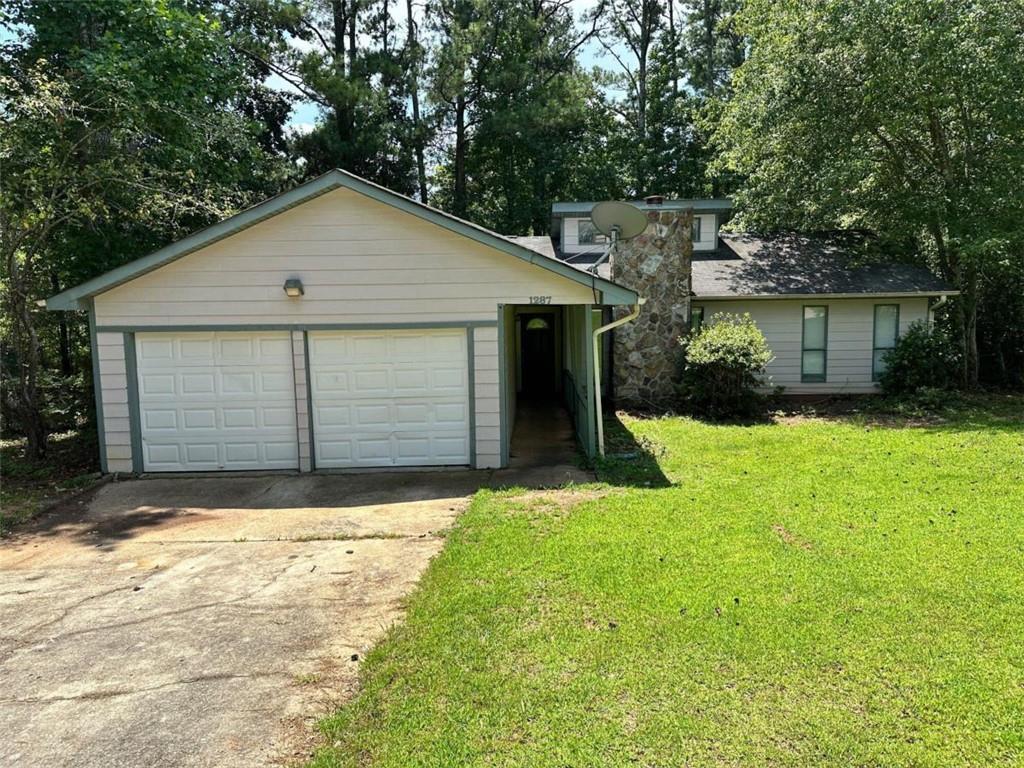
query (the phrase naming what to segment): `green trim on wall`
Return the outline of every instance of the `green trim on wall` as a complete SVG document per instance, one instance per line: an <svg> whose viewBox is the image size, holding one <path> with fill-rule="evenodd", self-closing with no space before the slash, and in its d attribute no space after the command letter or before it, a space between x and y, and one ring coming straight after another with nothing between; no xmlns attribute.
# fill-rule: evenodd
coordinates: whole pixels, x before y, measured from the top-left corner
<svg viewBox="0 0 1024 768"><path fill-rule="evenodd" d="M313 399L313 382L311 374L311 364L309 350L309 332L304 330L303 335L304 367L305 365L306 383L307 413L309 437L310 467L311 472L316 471L316 444L314 426ZM300 472L301 470L301 457L300 459Z"/></svg>
<svg viewBox="0 0 1024 768"><path fill-rule="evenodd" d="M141 410L138 386L137 359L134 333L123 333L123 340L125 359L130 438L133 472L140 475L144 470L144 461L141 430Z"/></svg>
<svg viewBox="0 0 1024 768"><path fill-rule="evenodd" d="M268 331L324 331L337 330L366 331L390 330L480 327L496 327L496 321L480 320L478 321L445 321L423 322L306 324L302 323L280 324L167 325L127 326L116 325L99 327L98 332L130 332L134 333L185 332L229 332Z"/></svg>
<svg viewBox="0 0 1024 768"><path fill-rule="evenodd" d="M489 230L428 206L339 169L335 169L297 187L145 256L67 290L47 299L47 308L53 310L81 309L84 300L122 284L250 227L307 201L339 188L348 189L559 275L602 292L603 301L620 304L636 303L637 294L632 290L573 267L557 259L532 250Z"/></svg>
<svg viewBox="0 0 1024 768"><path fill-rule="evenodd" d="M476 408L475 385L475 341L473 328L467 328L468 384L469 430L470 468L476 468L476 445L477 441L476 430Z"/></svg>
<svg viewBox="0 0 1024 768"><path fill-rule="evenodd" d="M594 385L595 369L595 363L593 349L593 305L584 305L584 332L586 383L585 388L587 395L585 399L586 417L583 446L585 453L592 458L597 452L596 439L596 410Z"/></svg>
<svg viewBox="0 0 1024 768"><path fill-rule="evenodd" d="M510 448L509 444L510 426L508 422L507 382L506 339L507 330L505 316L505 304L499 304L497 308L497 331L499 394L499 461L501 468L507 467L509 463Z"/></svg>
<svg viewBox="0 0 1024 768"><path fill-rule="evenodd" d="M102 387L98 349L97 330L93 302L89 298L86 309L88 318L94 397L95 405L100 466L101 470L104 474L108 472L108 465L105 438L105 428L102 397Z"/></svg>
<svg viewBox="0 0 1024 768"><path fill-rule="evenodd" d="M828 304L806 304L801 306L801 314L800 318L801 328L801 383L826 383L828 374L829 309ZM809 308L823 308L825 312L824 347L820 350L816 348L810 349L805 349L805 329L806 321L804 311ZM823 355L823 374L805 374L804 369L804 355L805 351L821 351Z"/></svg>

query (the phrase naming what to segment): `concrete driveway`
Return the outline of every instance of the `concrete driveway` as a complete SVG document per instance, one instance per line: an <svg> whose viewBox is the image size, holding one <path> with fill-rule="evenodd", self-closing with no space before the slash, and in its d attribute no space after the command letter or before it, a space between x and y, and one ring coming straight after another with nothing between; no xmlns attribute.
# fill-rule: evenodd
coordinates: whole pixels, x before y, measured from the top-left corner
<svg viewBox="0 0 1024 768"><path fill-rule="evenodd" d="M293 762L307 757L315 742L314 722L353 693L361 657L400 615L403 599L442 544L442 533L480 485L518 483L525 478L464 471L391 474L145 479L107 484L91 498L73 502L41 518L32 528L0 546L0 766L261 766ZM576 478L560 476L535 478L547 485Z"/></svg>

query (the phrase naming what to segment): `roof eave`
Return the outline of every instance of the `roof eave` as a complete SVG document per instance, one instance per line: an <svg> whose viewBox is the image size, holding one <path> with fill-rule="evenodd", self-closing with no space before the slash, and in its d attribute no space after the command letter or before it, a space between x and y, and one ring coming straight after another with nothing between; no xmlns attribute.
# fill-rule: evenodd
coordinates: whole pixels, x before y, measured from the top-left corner
<svg viewBox="0 0 1024 768"><path fill-rule="evenodd" d="M948 296L955 296L961 293L956 290L931 290L927 291L880 291L848 293L798 293L776 294L743 294L739 293L721 294L703 294L695 293L692 298L700 300L742 300L746 299L759 300L782 299L848 299L877 297L878 298L922 298Z"/></svg>
<svg viewBox="0 0 1024 768"><path fill-rule="evenodd" d="M558 260L544 255L484 228L418 202L341 170L335 169L315 179L199 231L148 255L135 260L47 299L46 306L48 310L66 310L85 309L89 298L136 278L298 205L335 189L344 187L418 217L582 284L601 292L602 303L631 304L638 300L634 291L602 278L585 274Z"/></svg>

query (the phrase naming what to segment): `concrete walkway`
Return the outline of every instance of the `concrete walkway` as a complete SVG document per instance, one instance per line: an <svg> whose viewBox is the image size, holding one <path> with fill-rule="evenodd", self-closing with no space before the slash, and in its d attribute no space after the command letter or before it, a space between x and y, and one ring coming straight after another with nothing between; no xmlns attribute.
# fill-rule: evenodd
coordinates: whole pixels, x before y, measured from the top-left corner
<svg viewBox="0 0 1024 768"><path fill-rule="evenodd" d="M544 466L524 471L146 479L107 484L90 499L75 501L39 519L33 527L0 546L0 766L118 768L125 766L268 766L304 759L314 747L314 721L332 711L354 691L361 657L401 615L402 601L444 541L440 536L479 487L500 485L549 486L590 477L572 466Z"/></svg>

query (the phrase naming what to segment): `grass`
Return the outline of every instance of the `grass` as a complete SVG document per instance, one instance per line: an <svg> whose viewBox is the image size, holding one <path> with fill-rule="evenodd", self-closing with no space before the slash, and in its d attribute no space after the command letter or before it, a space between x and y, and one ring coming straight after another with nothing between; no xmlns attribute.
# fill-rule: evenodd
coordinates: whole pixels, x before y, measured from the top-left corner
<svg viewBox="0 0 1024 768"><path fill-rule="evenodd" d="M48 454L43 461L32 460L25 455L23 439L0 440L0 536L7 536L14 527L23 523L68 493L88 487L98 479L98 467L95 434L73 431L50 436Z"/></svg>
<svg viewBox="0 0 1024 768"><path fill-rule="evenodd" d="M710 425L683 418L626 419L617 439L635 441L637 449L602 466L603 484L545 495L512 491L479 493L409 601L407 618L365 659L359 696L321 724L327 742L312 762L316 766L818 766L1022 765L1024 756L1024 399L973 402L919 426L903 427L897 417L858 413L838 419L802 418L750 426Z"/></svg>

